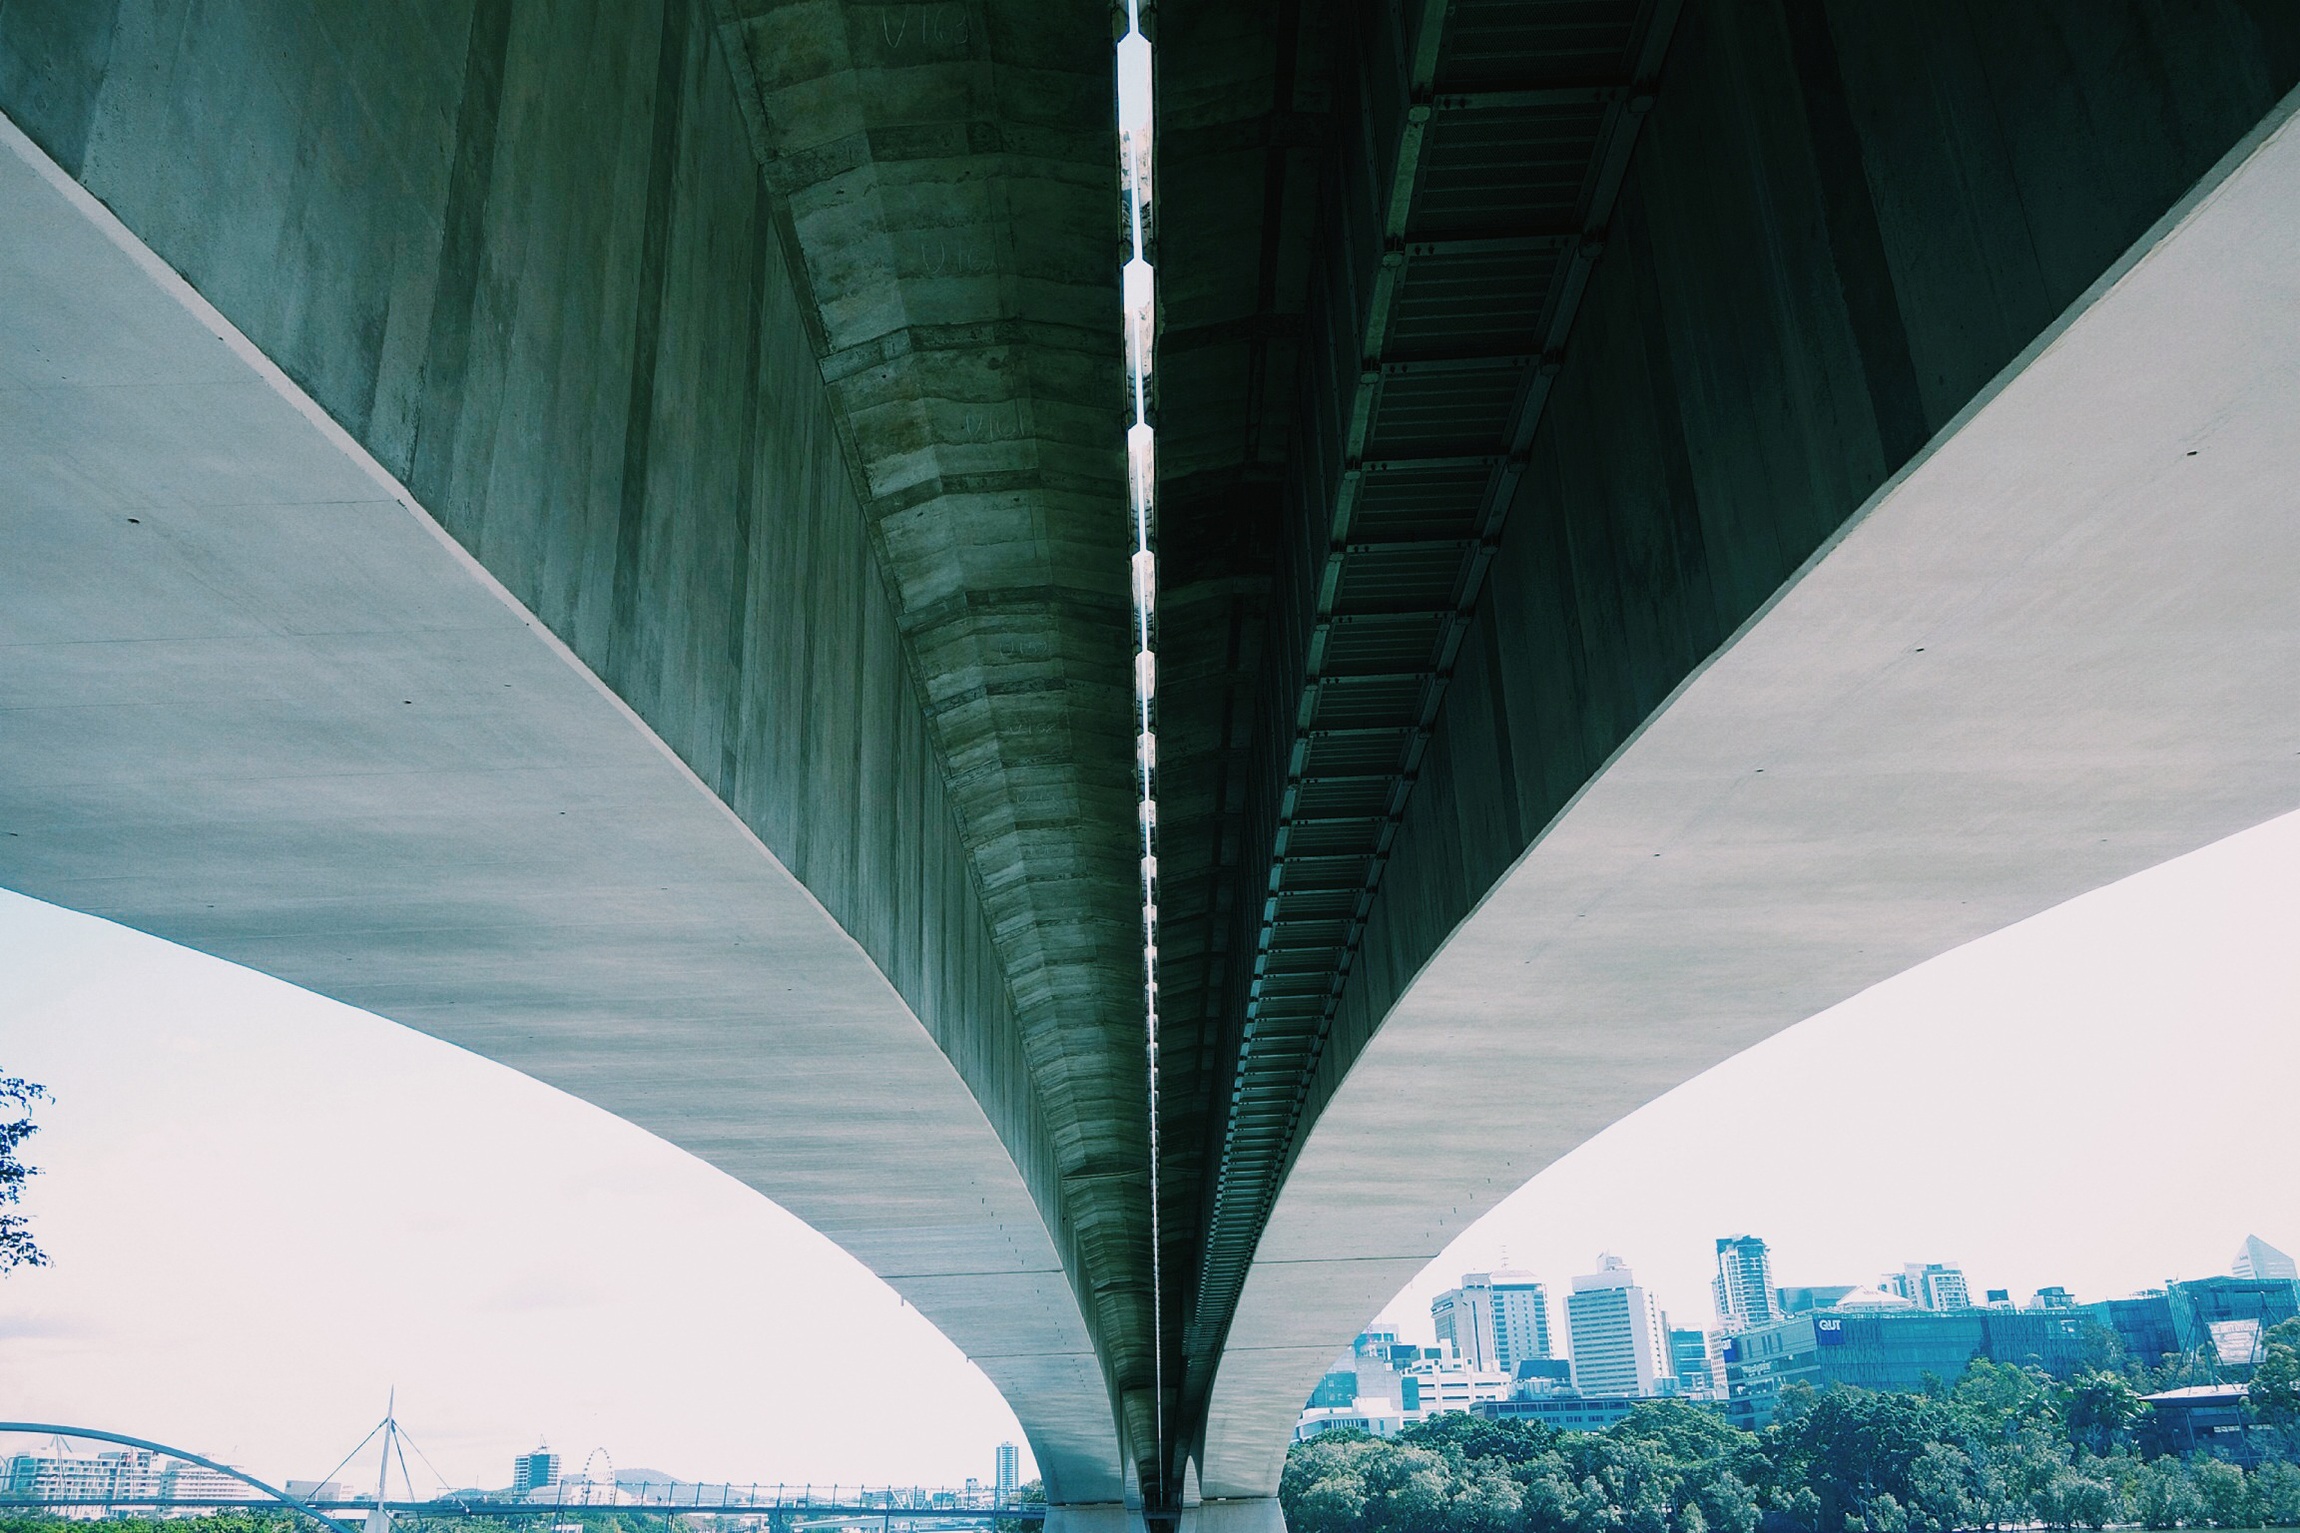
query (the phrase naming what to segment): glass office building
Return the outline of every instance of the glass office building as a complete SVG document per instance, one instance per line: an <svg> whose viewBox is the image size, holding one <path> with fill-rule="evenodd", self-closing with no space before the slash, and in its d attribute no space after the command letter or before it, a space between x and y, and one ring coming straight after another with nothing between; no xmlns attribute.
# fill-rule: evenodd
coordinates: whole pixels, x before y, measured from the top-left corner
<svg viewBox="0 0 2300 1533"><path fill-rule="evenodd" d="M1840 1310L1805 1313L1727 1338L1723 1350L1731 1421L1754 1431L1770 1421L1783 1386L1800 1381L1818 1390L1839 1384L1878 1391L1920 1391L1932 1381L1953 1382L1975 1358L2040 1368L2062 1378L2106 1351L2096 1323L2081 1311L1970 1309L1943 1312L1910 1309L1875 1312Z"/></svg>

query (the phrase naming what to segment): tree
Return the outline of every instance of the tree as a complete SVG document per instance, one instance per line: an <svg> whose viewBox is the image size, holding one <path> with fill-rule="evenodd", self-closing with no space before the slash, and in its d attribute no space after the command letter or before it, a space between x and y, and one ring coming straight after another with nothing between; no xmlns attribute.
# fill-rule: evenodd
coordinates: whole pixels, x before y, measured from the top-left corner
<svg viewBox="0 0 2300 1533"><path fill-rule="evenodd" d="M1923 1393L1878 1393L1845 1386L1783 1389L1783 1410L1761 1435L1730 1425L1720 1412L1680 1401L1644 1402L1604 1432L1559 1432L1531 1424L1449 1413L1408 1428L1393 1440L1333 1431L1293 1446L1280 1491L1293 1533L1957 1533L2028 1528L2097 1529L2138 1521L2152 1528L2300 1526L2300 1462L2268 1462L2252 1472L2215 1458L2140 1460L2132 1441L2147 1412L2127 1379L2098 1369L2060 1385L2038 1370L1976 1361L1964 1376ZM2300 1323L2272 1330L2256 1388L2263 1418L2288 1424L2300 1410ZM2264 1447L2269 1433L2256 1431L2247 1446Z"/></svg>
<svg viewBox="0 0 2300 1533"><path fill-rule="evenodd" d="M2010 1438L2026 1428L2057 1428L2062 1416L2051 1379L2040 1370L1975 1358L1948 1394L1951 1402L1969 1414L1976 1430L1988 1436Z"/></svg>
<svg viewBox="0 0 2300 1533"><path fill-rule="evenodd" d="M2104 1456L2120 1445L2129 1444L2131 1433L2149 1409L2137 1391L2121 1375L2100 1370L2080 1374L2063 1390L2062 1411L2071 1441L2096 1455Z"/></svg>
<svg viewBox="0 0 2300 1533"><path fill-rule="evenodd" d="M29 1117L32 1104L48 1096L43 1086L18 1078L0 1076L0 1107L14 1107L20 1114L12 1121L0 1121L0 1210L19 1204L25 1183L38 1169L24 1163L19 1152L24 1141L39 1130ZM0 1275L20 1266L46 1266L49 1260L33 1239L25 1216L0 1212Z"/></svg>
<svg viewBox="0 0 2300 1533"><path fill-rule="evenodd" d="M1910 1470L1909 1509L1913 1526L1935 1533L1968 1527L1976 1521L1975 1474L1971 1457L1955 1445L1937 1442L1930 1444Z"/></svg>
<svg viewBox="0 0 2300 1533"><path fill-rule="evenodd" d="M1013 1503L1020 1505L1044 1505L1046 1497L1042 1478L1033 1478L1017 1487L1013 1495ZM1038 1533L1042 1525L1037 1519L1002 1518L993 1520L991 1526L994 1533Z"/></svg>
<svg viewBox="0 0 2300 1533"><path fill-rule="evenodd" d="M1697 1506L1710 1533L1754 1533L1759 1525L1760 1511L1758 1500L1751 1486L1735 1471L1723 1470L1700 1491ZM1689 1526L1685 1533L1700 1533Z"/></svg>
<svg viewBox="0 0 2300 1533"><path fill-rule="evenodd" d="M1465 1460L1497 1458L1511 1464L1523 1464L1552 1449L1558 1433L1538 1422L1491 1420L1465 1412L1447 1412L1407 1427L1396 1439L1402 1444L1453 1453Z"/></svg>
<svg viewBox="0 0 2300 1533"><path fill-rule="evenodd" d="M2280 1430L2289 1446L2300 1444L2300 1319L2286 1320L2271 1328L2262 1339L2262 1357L2256 1366L2249 1387L2249 1404L2259 1420Z"/></svg>
<svg viewBox="0 0 2300 1533"><path fill-rule="evenodd" d="M1288 1527L1298 1533L1355 1533L1365 1525L1367 1488L1359 1468L1384 1446L1360 1432L1330 1431L1290 1449L1280 1484L1280 1501Z"/></svg>
<svg viewBox="0 0 2300 1533"><path fill-rule="evenodd" d="M2254 1476L2254 1487L2259 1510L2266 1525L2277 1527L2300 1526L2300 1466L2282 1462L2271 1462L2261 1466Z"/></svg>
<svg viewBox="0 0 2300 1533"><path fill-rule="evenodd" d="M2086 1463L2059 1466L2036 1496L2034 1510L2036 1517L2048 1527L2101 1529L2127 1516L2121 1495L2098 1459Z"/></svg>
<svg viewBox="0 0 2300 1533"><path fill-rule="evenodd" d="M1801 1418L1769 1435L1779 1485L1809 1491L1816 1499L1812 1522L1803 1522L1785 1501L1782 1510L1816 1533L1842 1533L1851 1520L1860 1521L1879 1494L1889 1494L1904 1511L1911 1499L1913 1469L1931 1446L1963 1437L1964 1419L1956 1405L1926 1395L1879 1393L1841 1386L1817 1394Z"/></svg>
<svg viewBox="0 0 2300 1533"><path fill-rule="evenodd" d="M2165 1529L2195 1525L2205 1519L2204 1505L2186 1465L2177 1459L2166 1457L2147 1464L2135 1477L2131 1511L2146 1528Z"/></svg>
<svg viewBox="0 0 2300 1533"><path fill-rule="evenodd" d="M2200 1459L2191 1465L2191 1477L2204 1514L2217 1528L2238 1528L2256 1526L2259 1520L2250 1483L2244 1471L2233 1464L2217 1459Z"/></svg>

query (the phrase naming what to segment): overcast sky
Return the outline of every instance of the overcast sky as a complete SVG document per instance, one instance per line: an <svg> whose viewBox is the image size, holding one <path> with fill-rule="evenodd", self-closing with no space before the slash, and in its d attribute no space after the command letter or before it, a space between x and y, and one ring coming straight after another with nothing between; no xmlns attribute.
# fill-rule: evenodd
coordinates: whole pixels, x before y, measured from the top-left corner
<svg viewBox="0 0 2300 1533"><path fill-rule="evenodd" d="M626 1122L480 1057L280 982L94 919L0 893L0 1071L44 1081L55 1095L27 1152L42 1169L26 1201L53 1266L0 1279L0 1417L104 1427L228 1458L265 1477L319 1476L368 1431L396 1385L400 1420L443 1474L458 1485L507 1484L511 1455L545 1437L576 1466L599 1446L621 1467L655 1467L685 1478L953 1483L993 1474L995 1444L1021 1435L1001 1397L950 1343L851 1257L751 1190Z"/></svg>
<svg viewBox="0 0 2300 1533"><path fill-rule="evenodd" d="M1384 1312L1403 1331L1429 1338L1428 1300L1465 1272L1512 1264L1548 1281L1562 1346L1563 1295L1605 1250L1622 1256L1678 1324L1708 1324L1716 1237L1749 1231L1768 1239L1779 1284L1870 1283L1908 1260L1961 1262L1974 1293L2061 1284L2090 1299L2225 1271L2245 1234L2300 1252L2300 814L2290 815L2080 898L1908 971L1731 1060L1631 1116L1533 1180L1462 1237Z"/></svg>
<svg viewBox="0 0 2300 1533"><path fill-rule="evenodd" d="M0 1069L50 1084L28 1207L56 1265L0 1281L0 1416L109 1427L224 1456L272 1478L321 1474L369 1428L396 1385L403 1422L451 1482L502 1484L513 1452L543 1436L575 1462L604 1447L618 1464L715 1479L952 1481L990 1476L995 1443L1020 1435L1004 1403L958 1352L857 1264L762 1198L645 1133L499 1066L293 987L86 917L0 893ZM1714 1236L1748 1230L1772 1240L1781 1282L1866 1281L1904 1260L1961 1260L1977 1288L2063 1283L2090 1297L2223 1269L2245 1233L2300 1249L2300 814L2088 896L1910 972L1743 1055L1640 1112L1532 1182L1422 1275L1389 1315L1426 1337L1428 1297L1464 1270L1512 1263L1563 1287L1606 1249L1626 1257L1679 1321L1705 1321Z"/></svg>

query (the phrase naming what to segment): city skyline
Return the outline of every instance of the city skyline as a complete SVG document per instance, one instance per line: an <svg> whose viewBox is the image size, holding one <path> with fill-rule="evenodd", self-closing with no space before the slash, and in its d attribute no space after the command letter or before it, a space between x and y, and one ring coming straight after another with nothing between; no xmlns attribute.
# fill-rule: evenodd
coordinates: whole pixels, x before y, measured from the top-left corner
<svg viewBox="0 0 2300 1533"><path fill-rule="evenodd" d="M1564 1347L1528 1355L1573 1362L1572 1388L1584 1393L1669 1394L1671 1375L1681 1377L1677 1337L1724 1337L1778 1323L1799 1314L1845 1308L1881 1313L1912 1312L1954 1313L1969 1310L2069 1310L2164 1294L2192 1278L2128 1294L2080 1294L2056 1284L2030 1290L2023 1299L1998 1288L1972 1299L1962 1272L1952 1264L1911 1262L1879 1283L1768 1285L1762 1291L1762 1309L1713 1314L1705 1324L1687 1325L1653 1304L1655 1363L1664 1364L1629 1388L1610 1375L1594 1384L1584 1384L1579 1335L1604 1367L1618 1372L1623 1340L1634 1324L1612 1313L1577 1332L1569 1315L1574 1294L1634 1288L1633 1270L1613 1253L1603 1253L1597 1273L1580 1276L1566 1299L1569 1311ZM1475 1320L1481 1295L1502 1289L1505 1277L1529 1305L1544 1305L1543 1285L1523 1273L1464 1273L1459 1284L1432 1302L1437 1349L1468 1368L1513 1373L1508 1361L1496 1358L1489 1344L1480 1351ZM2293 1284L2300 1299L2300 1261L2256 1235L2246 1236L2226 1272L2203 1277ZM1763 1236L1744 1234L1716 1240L1721 1266L1754 1253L1759 1273L1770 1270ZM1448 1306L1474 1318L1458 1333L1448 1327Z"/></svg>
<svg viewBox="0 0 2300 1533"><path fill-rule="evenodd" d="M174 1502L204 1510L219 1502L270 1503L275 1492L324 1512L341 1505L384 1504L395 1511L406 1502L476 1498L491 1503L566 1501L578 1505L736 1506L854 1501L901 1510L945 1505L944 1493L989 1497L1003 1505L1018 1493L1019 1445L999 1443L991 1485L972 1475L959 1486L698 1482L644 1466L617 1468L604 1448L594 1448L574 1470L547 1444L513 1455L508 1484L453 1485L418 1481L405 1456L413 1441L395 1430L364 1442L324 1480L289 1478L275 1488L237 1466L206 1463L159 1446L126 1446L105 1438L73 1433L18 1431L0 1433L0 1494L57 1508L149 1508ZM377 1477L365 1474L365 1460L381 1454ZM916 1499L905 1492L934 1492L935 1501Z"/></svg>
<svg viewBox="0 0 2300 1533"><path fill-rule="evenodd" d="M1920 1309L1984 1308L1994 1304L2026 1308L2072 1298L2081 1303L2130 1298L2162 1290L2166 1285L2220 1276L2252 1277L2245 1258L2260 1250L2282 1261L2263 1264L2258 1276L2300 1281L2286 1266L2300 1266L2278 1243L2247 1229L2230 1260L2216 1267L2168 1271L2155 1279L2105 1287L2047 1281L2020 1287L1982 1281L1959 1260L1919 1260L1869 1264L1888 1269L1878 1273L1864 1268L1793 1273L1787 1281L1775 1270L1765 1292L1771 1309L1756 1323L1768 1323L1783 1316L1781 1294L1834 1295L1851 1292L1887 1296ZM1715 1275L1701 1304L1675 1308L1655 1289L1656 1310L1668 1331L1694 1330L1709 1333L1734 1329L1714 1308ZM1395 1329L1403 1340L1441 1345L1453 1340L1433 1315L1421 1327L1397 1322L1413 1319L1406 1306L1412 1293L1432 1280L1427 1272L1376 1317L1374 1327ZM1562 1308L1552 1321L1557 1342L1546 1356L1570 1357L1569 1331ZM1673 1242L1722 1247L1729 1241L1751 1240L1770 1246L1762 1232L1738 1232L1734 1236ZM1547 1290L1549 1283L1527 1271L1510 1273L1529 1288ZM1618 1261L1633 1271L1636 1265L1611 1250L1601 1253L1600 1261ZM1958 1296L1945 1304L1927 1296L1944 1288ZM1457 1285L1502 1273L1461 1273ZM2050 1270L2050 1258L2037 1258L2033 1265ZM1443 1292L1430 1302L1432 1310L1448 1296ZM1571 1278L1558 1297L1569 1298ZM1465 1349L1464 1360L1481 1360Z"/></svg>
<svg viewBox="0 0 2300 1533"><path fill-rule="evenodd" d="M1961 1271L1946 1263L1908 1263L1877 1285L1769 1285L1770 1253L1761 1236L1718 1237L1713 1330L1672 1326L1618 1255L1600 1254L1595 1272L1577 1275L1566 1298L1568 1356L1495 1367L1492 1315L1504 1282L1539 1315L1542 1287L1527 1274L1472 1272L1432 1303L1439 1343L1424 1348L1384 1328L1360 1334L1319 1381L1295 1419L1296 1442L1347 1429L1385 1438L1438 1416L1466 1412L1497 1421L1536 1421L1564 1431L1603 1431L1644 1402L1679 1397L1718 1411L1734 1427L1760 1431L1773 1420L1792 1388L1933 1393L1983 1360L2073 1380L2092 1369L2113 1369L2153 1404L2204 1398L2192 1384L2223 1406L2241 1398L2249 1373L2267 1357L2279 1330L2300 1322L2300 1263L2256 1235L2243 1240L2226 1274L2167 1285L2133 1297L2096 1298L2046 1286L2018 1305L2000 1288L1973 1303Z"/></svg>

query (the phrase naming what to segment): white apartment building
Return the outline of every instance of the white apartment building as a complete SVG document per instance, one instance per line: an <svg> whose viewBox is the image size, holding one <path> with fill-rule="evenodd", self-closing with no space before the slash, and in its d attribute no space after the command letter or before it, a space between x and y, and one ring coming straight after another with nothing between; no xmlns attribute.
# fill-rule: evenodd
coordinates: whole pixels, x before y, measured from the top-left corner
<svg viewBox="0 0 2300 1533"><path fill-rule="evenodd" d="M1393 1437L1404 1427L1405 1418L1396 1403L1380 1397L1367 1397L1350 1406L1312 1407L1302 1411L1293 1435L1296 1441L1305 1441L1326 1431L1344 1429L1361 1431L1378 1438Z"/></svg>
<svg viewBox="0 0 2300 1533"><path fill-rule="evenodd" d="M1497 1369L1478 1366L1454 1355L1412 1363L1401 1374L1401 1414L1406 1421L1420 1421L1448 1411L1467 1411L1476 1403L1508 1399L1514 1384L1509 1375Z"/></svg>
<svg viewBox="0 0 2300 1533"><path fill-rule="evenodd" d="M145 1449L125 1449L88 1455L17 1454L7 1459L0 1485L10 1497L66 1505L60 1508L66 1516L100 1516L107 1505L179 1499L212 1500L256 1500L257 1492L233 1477L183 1460L157 1456Z"/></svg>
<svg viewBox="0 0 2300 1533"><path fill-rule="evenodd" d="M1888 1274L1880 1285L1883 1291L1908 1300L1923 1309L1938 1311L1967 1309L1972 1307L1965 1275L1955 1265L1936 1263L1906 1263L1899 1273Z"/></svg>
<svg viewBox="0 0 2300 1533"><path fill-rule="evenodd" d="M1602 1254L1597 1272L1575 1278L1567 1302L1572 1369L1575 1388L1586 1396L1650 1396L1661 1392L1661 1381L1672 1376L1664 1326L1653 1295L1635 1283L1634 1274L1619 1257Z"/></svg>
<svg viewBox="0 0 2300 1533"><path fill-rule="evenodd" d="M1519 1361L1552 1357L1545 1286L1530 1274L1514 1271L1464 1274L1459 1286L1440 1295L1432 1303L1432 1319L1440 1343L1450 1343L1459 1357L1470 1364L1512 1375Z"/></svg>
<svg viewBox="0 0 2300 1533"><path fill-rule="evenodd" d="M1713 1302L1722 1330L1734 1333L1781 1318L1771 1272L1769 1248L1759 1236L1739 1235L1716 1239L1717 1274L1712 1281Z"/></svg>

